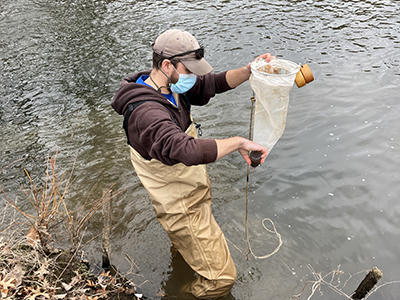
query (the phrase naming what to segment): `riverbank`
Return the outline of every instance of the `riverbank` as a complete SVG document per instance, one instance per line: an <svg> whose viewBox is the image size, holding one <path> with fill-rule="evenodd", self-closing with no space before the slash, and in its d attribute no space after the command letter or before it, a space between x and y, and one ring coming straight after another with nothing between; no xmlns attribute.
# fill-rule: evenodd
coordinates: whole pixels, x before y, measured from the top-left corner
<svg viewBox="0 0 400 300"><path fill-rule="evenodd" d="M0 247L0 263L1 273L0 285L2 298L13 299L19 299L40 300L49 299L53 300L58 299L86 300L107 299L143 299L136 296L134 284L117 273L108 271L103 271L99 274L95 274L90 271L88 262L82 261L72 251L58 249L51 253L47 253L40 247L34 247L18 242L15 244L5 241L3 237Z"/></svg>
<svg viewBox="0 0 400 300"><path fill-rule="evenodd" d="M3 217L0 222L0 286L2 298L13 299L43 300L68 299L76 300L119 299L146 299L141 295L136 293L135 285L111 267L107 270L90 267L89 262L83 260L83 247L88 242L83 240L82 227L88 223L98 210L106 206L110 210L109 204L112 198L108 192L99 199L89 202L77 209L68 208L65 198L72 181L72 170L68 176L66 172L61 172L56 164L57 153L53 156L48 158L46 171L40 186L36 185L27 171L25 171L30 183L29 188L20 187L26 197L24 205L16 202L18 197L12 198L1 185L2 197L5 203L2 213ZM110 225L96 236L103 234L103 239L109 240L109 236L104 237L105 232L109 233ZM56 248L63 239L62 245L66 245L67 249ZM111 263L107 259L108 267ZM69 243L64 241L69 238Z"/></svg>

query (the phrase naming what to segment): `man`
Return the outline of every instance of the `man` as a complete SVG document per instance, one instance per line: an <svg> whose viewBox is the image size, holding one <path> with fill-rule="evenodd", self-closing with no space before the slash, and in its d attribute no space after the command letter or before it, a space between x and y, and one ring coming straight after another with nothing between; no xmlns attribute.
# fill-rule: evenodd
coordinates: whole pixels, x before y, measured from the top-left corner
<svg viewBox="0 0 400 300"><path fill-rule="evenodd" d="M210 73L213 69L204 58L204 50L190 33L182 30L174 29L162 33L153 44L153 69L135 74L122 80L122 84L113 99L112 106L119 114L124 115L124 126L130 147L132 163L138 176L149 194L158 219L168 234L174 246L199 277L189 286L189 291L198 298L213 299L228 294L236 279L236 270L224 236L211 212L211 196L210 183L205 164L210 163L236 150L242 155L246 162L250 165L249 151L262 151L261 164L267 156L267 149L242 137L233 137L225 139L198 139L195 125L191 118L190 109L191 105L206 105L215 94L224 92L236 87L248 79L251 73L250 64L241 68L216 74ZM272 58L270 53L259 57L268 61Z"/></svg>

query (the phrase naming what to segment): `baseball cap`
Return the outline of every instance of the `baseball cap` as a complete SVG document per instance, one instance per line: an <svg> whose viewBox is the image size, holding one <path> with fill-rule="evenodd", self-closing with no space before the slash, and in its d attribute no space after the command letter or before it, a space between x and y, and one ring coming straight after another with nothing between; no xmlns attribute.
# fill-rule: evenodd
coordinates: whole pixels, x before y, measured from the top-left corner
<svg viewBox="0 0 400 300"><path fill-rule="evenodd" d="M180 60L189 71L199 76L212 72L213 68L204 58L204 48L199 46L199 44L193 35L188 32L181 29L170 29L158 36L153 45L152 48L154 52L168 59L176 58Z"/></svg>

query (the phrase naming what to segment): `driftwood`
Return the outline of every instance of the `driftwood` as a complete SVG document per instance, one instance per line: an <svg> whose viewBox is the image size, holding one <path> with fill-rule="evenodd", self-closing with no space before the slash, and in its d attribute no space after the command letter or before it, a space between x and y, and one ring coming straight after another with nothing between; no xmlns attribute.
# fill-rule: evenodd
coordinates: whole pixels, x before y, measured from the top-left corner
<svg viewBox="0 0 400 300"><path fill-rule="evenodd" d="M102 258L102 268L105 269L109 269L111 264L110 263L111 254L110 249L110 238L111 224L112 196L112 192L113 191L109 190L104 193L103 199L104 199L103 203L102 212L103 221L102 242L103 247Z"/></svg>
<svg viewBox="0 0 400 300"><path fill-rule="evenodd" d="M366 275L366 276L355 291L352 296L352 299L356 300L360 300L364 298L366 295L382 277L383 275L382 271L375 267Z"/></svg>

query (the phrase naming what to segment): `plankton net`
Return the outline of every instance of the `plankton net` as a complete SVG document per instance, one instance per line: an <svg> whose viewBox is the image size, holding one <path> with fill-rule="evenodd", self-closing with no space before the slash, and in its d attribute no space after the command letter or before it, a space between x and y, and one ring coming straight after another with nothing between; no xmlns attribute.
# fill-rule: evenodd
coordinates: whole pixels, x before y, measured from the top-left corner
<svg viewBox="0 0 400 300"><path fill-rule="evenodd" d="M273 59L268 63L261 59L254 61L251 65L252 74L249 83L255 95L256 103L254 115L253 132L253 141L267 148L269 153L283 133L286 125L286 119L289 101L289 93L295 81L296 75L302 66L290 61L281 59Z"/></svg>

